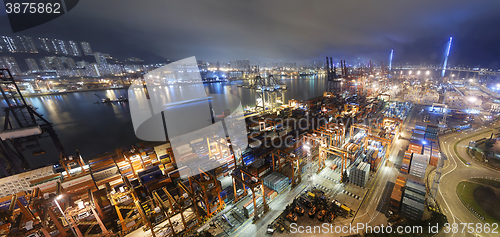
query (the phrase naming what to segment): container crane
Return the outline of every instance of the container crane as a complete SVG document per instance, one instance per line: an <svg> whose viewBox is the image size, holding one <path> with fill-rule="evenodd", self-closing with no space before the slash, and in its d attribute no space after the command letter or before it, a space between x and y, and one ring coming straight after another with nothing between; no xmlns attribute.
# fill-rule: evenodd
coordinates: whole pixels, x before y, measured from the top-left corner
<svg viewBox="0 0 500 237"><path fill-rule="evenodd" d="M251 84L247 85L239 86L247 89L256 90L256 103L255 110L263 113L268 111L275 111L280 106L285 104L285 91L287 91L287 87L281 81L276 79L270 74L267 78L259 75L249 80Z"/></svg>
<svg viewBox="0 0 500 237"><path fill-rule="evenodd" d="M36 112L32 105L27 104L9 69L4 69L0 68L0 91L4 100L7 105L4 109L5 115L4 125L3 129L0 133L1 152L3 156L4 160L2 167L5 171L5 175L9 175L22 172L31 168L23 154L23 151L35 149L41 146L37 141L47 134L51 139L58 153L65 155L64 149L51 123L40 114ZM46 152L39 149L33 151L33 155L40 155Z"/></svg>

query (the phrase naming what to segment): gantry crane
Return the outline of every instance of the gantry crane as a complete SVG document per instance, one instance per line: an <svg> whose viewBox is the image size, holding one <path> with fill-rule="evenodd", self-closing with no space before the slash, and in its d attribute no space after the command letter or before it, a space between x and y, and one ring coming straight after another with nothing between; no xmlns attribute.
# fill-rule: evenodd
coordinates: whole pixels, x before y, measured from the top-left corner
<svg viewBox="0 0 500 237"><path fill-rule="evenodd" d="M51 123L44 118L40 114L36 112L34 107L27 104L18 87L9 69L4 69L0 68L0 91L7 106L4 109L5 115L4 126L0 136L1 151L5 159L2 163L7 165L0 166L5 172L6 176L17 173L23 172L30 167L22 152L28 150L33 150L33 155L40 155L45 153L44 149L39 149L40 145L38 141L44 135L48 134L52 140L58 153L64 154L64 149Z"/></svg>
<svg viewBox="0 0 500 237"><path fill-rule="evenodd" d="M106 237L114 235L110 232L109 232L96 211L94 207L93 201L91 200L88 205L82 202L79 206L70 207L65 210L64 211L69 223L77 233L77 237L98 236ZM89 216L93 216L93 220L87 220ZM89 233L93 230L100 234ZM89 191L89 197L93 196L92 195L90 189ZM97 225L101 229L94 230ZM81 229L86 230L83 234ZM80 218L81 216L85 216L84 218Z"/></svg>
<svg viewBox="0 0 500 237"><path fill-rule="evenodd" d="M365 138L364 144L365 150L368 149L368 140L373 140L381 142L384 147L387 146L386 152L385 154L385 158L387 158L389 154L389 152L391 145L392 141L386 138L382 138L378 136L372 135L367 135Z"/></svg>
<svg viewBox="0 0 500 237"><path fill-rule="evenodd" d="M183 182L179 181L177 186L180 196L177 197L177 199L173 197L166 187L162 187L162 191L166 194L167 200L164 201L160 196L157 191L153 191L153 197L156 202L160 204L159 206L165 214L172 230L173 235L177 235L179 232L191 230L197 224L201 223L201 217L197 205L198 201L203 199L199 192L194 192L187 187ZM194 214L196 215L196 222L188 224L188 220L184 213L192 204L194 210ZM171 220L176 214L179 214L184 228L180 231L176 231L176 229Z"/></svg>
<svg viewBox="0 0 500 237"><path fill-rule="evenodd" d="M254 175L253 175L241 168L237 169L239 170L234 170L240 172L234 172L231 174L233 179L233 186L235 199L234 202L235 204L237 202L239 197L237 196L236 183L237 181L243 185L243 189L246 193L246 185L250 188L252 192L252 196L254 211L254 215L253 220L254 224L259 218L259 215L267 213L269 209L265 196L265 192L263 183L261 179ZM261 206L257 206L257 195L262 196L263 202ZM237 174L234 173L240 173L241 177ZM258 192L260 190L261 194L259 195Z"/></svg>
<svg viewBox="0 0 500 237"><path fill-rule="evenodd" d="M395 123L399 123L398 128L398 132L402 132L401 131L403 124L403 120L401 119L396 118L384 117L382 122L382 126L383 124L384 126L387 121L391 121Z"/></svg>
<svg viewBox="0 0 500 237"><path fill-rule="evenodd" d="M199 167L199 179L197 179L192 176L189 177L189 181L191 190L195 191L193 184L195 183L201 188L202 194L202 199L205 205L207 215L209 218L214 214L219 211L223 209L225 204L220 195L221 191L222 191L217 179L213 175L208 172L206 172ZM217 208L213 211L212 204L209 197L217 197L218 201Z"/></svg>
<svg viewBox="0 0 500 237"><path fill-rule="evenodd" d="M73 175L69 172L73 167L77 165L81 169L80 173L85 173L90 171L89 169L85 169L85 164L78 150L77 149L75 157L71 157L73 156L68 157L61 153L60 156L59 162L61 166L65 169L67 178L72 176Z"/></svg>
<svg viewBox="0 0 500 237"><path fill-rule="evenodd" d="M171 218L172 217L169 211L169 208L161 198L157 192L155 191L153 191L152 195L154 200L158 203L160 208L164 214L167 219L169 223L168 228L170 228L172 235L175 236L176 234L175 230L172 223Z"/></svg>
<svg viewBox="0 0 500 237"><path fill-rule="evenodd" d="M59 230L59 236L63 237L70 236L67 232L68 232L60 221L60 218L56 216L56 213L61 213L58 211L54 211L53 208L54 207L53 203L56 197L47 193L43 193L39 188L35 188L32 192L31 195L29 207L33 212L36 218L42 226L40 230L43 232L46 237L51 236L48 234L54 230ZM48 197L47 199L44 197Z"/></svg>
<svg viewBox="0 0 500 237"><path fill-rule="evenodd" d="M20 193L11 195L7 197L2 198L2 202L7 199L11 199L7 209L0 210L0 220L3 224L0 224L0 230L7 232L9 236L17 237L26 236L42 232L45 237L50 237L49 231L47 231L48 227L42 223L32 210L29 205L25 206L20 200L19 198L24 197L28 202L31 201L30 195L25 192ZM26 225L27 222L32 222L32 228L28 229ZM15 210L16 205L20 210Z"/></svg>
<svg viewBox="0 0 500 237"><path fill-rule="evenodd" d="M334 147L330 147L320 146L320 156L322 156L326 157L327 153L330 154L339 156L342 158L341 169L341 182L343 182L346 177L344 175L345 169L347 169L346 161L348 157L348 152L343 149ZM323 159L326 160L326 159L327 158Z"/></svg>
<svg viewBox="0 0 500 237"><path fill-rule="evenodd" d="M115 207L122 229L121 234L125 235L141 225L141 223L146 225L151 231L153 237L155 236L151 223L144 212L143 207L142 207L136 194L134 188L129 181L127 177L122 176L125 186L123 191L118 192L114 192L108 182L106 185L106 187L108 194L108 198L111 202L111 204ZM135 225L130 226L127 224L135 222ZM140 213L133 215L135 211L137 211ZM122 210L125 210L125 217L123 214Z"/></svg>
<svg viewBox="0 0 500 237"><path fill-rule="evenodd" d="M336 72L336 68L333 64L333 60L330 56L330 61L327 56L326 58L326 71L327 75L326 86L326 90L324 94L324 97L330 97L335 95L341 92L342 83L342 79L338 79Z"/></svg>
<svg viewBox="0 0 500 237"><path fill-rule="evenodd" d="M304 144L307 144L315 146L314 147L318 146L318 168L317 173L321 172L321 171L326 165L325 166L326 157L323 155L321 146L322 147L326 147L328 143L328 139L327 136L323 136L320 134L316 133L312 132L314 133L308 134L301 139L304 140Z"/></svg>
<svg viewBox="0 0 500 237"><path fill-rule="evenodd" d="M285 162L290 162L291 168L291 174L285 175L290 178L292 187L294 187L300 183L302 179L301 178L301 167L300 160L305 157L301 154L296 154L290 151L297 149L297 146L301 146L301 142L296 142L293 147L289 147L282 150L277 148L272 154L273 166L273 171L281 171L282 168L281 159L285 159ZM276 161L278 163L278 167L276 170Z"/></svg>
<svg viewBox="0 0 500 237"><path fill-rule="evenodd" d="M347 151L341 148L335 146L333 142L335 137L339 137L339 133L343 134L343 128L337 124L330 123L325 126L326 129L330 128L331 133L325 130L319 131L313 131L317 134L310 134L308 138L309 140L313 140L320 143L319 150L319 156L318 163L319 167L318 172L319 172L326 166L325 163L327 156L327 154L331 154L339 156L342 158L341 171L341 175L342 181L344 178L344 171L347 167L346 166L346 160L349 156ZM338 129L336 130L332 128Z"/></svg>
<svg viewBox="0 0 500 237"><path fill-rule="evenodd" d="M286 153L278 149L271 153L272 159L272 165L273 171L281 171L282 166L281 161L282 159L285 160L285 158L287 155Z"/></svg>
<svg viewBox="0 0 500 237"><path fill-rule="evenodd" d="M351 140L354 134L354 129L356 128L361 129L366 131L367 135L371 135L372 134L372 130L371 127L365 125L359 124L352 124L350 127L349 140Z"/></svg>
<svg viewBox="0 0 500 237"><path fill-rule="evenodd" d="M179 205L181 205L178 201L174 199L168 190L164 187L162 189L165 194L166 194L168 200L164 201L163 201L157 192L158 191L154 191L153 194L156 200L161 204L160 206L166 214L168 220L174 236L178 233L177 232L174 227L173 223L171 222L171 218L177 214L180 214L181 220L185 229L187 226L183 212Z"/></svg>
<svg viewBox="0 0 500 237"><path fill-rule="evenodd" d="M279 80L275 79L271 74L267 77L262 77L259 75L249 80L249 85L239 86L241 87L257 91L256 92L256 103L255 110L263 113L269 111L275 111L280 106L285 104L285 91L287 91L287 87Z"/></svg>
<svg viewBox="0 0 500 237"><path fill-rule="evenodd" d="M344 127L340 125L335 123L329 123L327 124L322 126L316 130L313 131L327 137L327 143L329 147L339 147L343 144L344 140L345 132Z"/></svg>
<svg viewBox="0 0 500 237"><path fill-rule="evenodd" d="M178 183L179 192L180 196L178 202L180 209L181 213L183 213L189 206L189 201L193 207L195 211L197 223L195 223L195 225L201 223L201 219L200 215L198 211L197 202L198 199L202 199L202 196L198 193L193 192L193 191L186 186L183 182L179 180ZM185 219L184 220L185 224L185 228L189 230L190 229Z"/></svg>
<svg viewBox="0 0 500 237"><path fill-rule="evenodd" d="M344 112L347 113L347 111L351 111L352 110L355 115L359 110L360 108L358 104L353 104L351 103L347 104L348 103L344 104Z"/></svg>

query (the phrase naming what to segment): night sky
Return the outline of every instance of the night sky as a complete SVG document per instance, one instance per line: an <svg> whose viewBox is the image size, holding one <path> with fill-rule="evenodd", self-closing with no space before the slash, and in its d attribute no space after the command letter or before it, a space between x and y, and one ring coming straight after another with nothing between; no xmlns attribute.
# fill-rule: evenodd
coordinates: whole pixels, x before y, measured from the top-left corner
<svg viewBox="0 0 500 237"><path fill-rule="evenodd" d="M318 60L322 63L326 55L338 59L346 59L349 64L370 60L374 63L387 62L391 48L395 50L394 65L407 62L436 64L442 62L446 43L450 36L454 37L450 60L451 64L499 68L500 64L500 1L496 0L467 1L463 0L348 0L340 1L324 0L304 1L286 0L246 1L226 0L207 1L203 0L170 0L166 1L116 0L82 0L73 10L55 20L32 29L12 34L4 8L0 7L0 35L24 35L90 42L94 51L108 53L119 58L135 56L150 61L165 59L177 60L191 56L207 61L227 61L237 59L250 59L253 63L278 61L303 63Z"/></svg>

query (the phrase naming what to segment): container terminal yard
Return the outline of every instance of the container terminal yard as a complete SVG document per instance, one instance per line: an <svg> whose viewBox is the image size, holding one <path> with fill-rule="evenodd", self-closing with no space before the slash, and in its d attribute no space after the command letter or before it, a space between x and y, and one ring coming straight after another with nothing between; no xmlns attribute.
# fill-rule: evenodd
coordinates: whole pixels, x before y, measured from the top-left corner
<svg viewBox="0 0 500 237"><path fill-rule="evenodd" d="M334 68L332 59L327 57L323 72L327 79L323 96L305 101L285 100L283 93L287 88L271 76L256 75L245 89L258 91L256 101L262 103L244 115L249 146L243 150L236 150L226 137L216 136L186 141L184 145L173 148L169 142L144 142L118 148L100 156L84 160L78 151L70 155L63 150L49 121L34 118L40 116L20 97L18 104L7 103L10 114L17 117L6 123L2 136L3 155L13 163L22 161L20 144L42 134L48 134L61 151L59 167L49 166L12 175L0 180L0 236L196 236L285 235L294 234L293 226L319 226L325 223L340 227L361 223L377 226L421 225L426 220L436 220L436 216L447 216L447 222L454 223L454 219L471 213L453 214L439 186L453 156L445 143L440 142L440 134L456 134L472 127L474 116L456 108L468 106L479 114L482 129L489 125L497 104L485 109L480 107L493 102L484 100L483 105L472 99L485 92L472 85L465 86L443 77L441 81L431 81L410 74L393 77L400 71L392 72L383 67L354 70L341 61L342 68ZM202 166L186 165L196 155L219 162L220 166L212 170ZM14 91L17 86L7 70L3 70L2 86ZM16 128L12 124L20 121L19 116L34 123ZM339 233L339 237L367 232L363 229L356 233ZM13 100L8 93L2 90L6 102ZM276 89L267 91L262 85ZM189 177L182 175L187 173L196 174Z"/></svg>

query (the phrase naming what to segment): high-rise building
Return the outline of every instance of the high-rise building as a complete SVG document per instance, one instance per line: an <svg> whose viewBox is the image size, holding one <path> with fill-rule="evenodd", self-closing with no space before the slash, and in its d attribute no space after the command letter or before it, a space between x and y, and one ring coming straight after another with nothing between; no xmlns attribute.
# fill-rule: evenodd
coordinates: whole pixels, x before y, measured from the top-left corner
<svg viewBox="0 0 500 237"><path fill-rule="evenodd" d="M47 71L52 70L52 67L49 61L49 59L45 58L43 58L38 61L40 61L40 65L42 66L43 71Z"/></svg>
<svg viewBox="0 0 500 237"><path fill-rule="evenodd" d="M60 57L61 62L65 64L66 64L68 69L77 69L77 67L73 59L74 58L68 57Z"/></svg>
<svg viewBox="0 0 500 237"><path fill-rule="evenodd" d="M81 53L76 42L72 41L69 41L69 46L71 50L71 53L70 53L72 56L79 57L81 56Z"/></svg>
<svg viewBox="0 0 500 237"><path fill-rule="evenodd" d="M15 41L15 43L17 47L17 52L25 53L29 50L28 49L27 45L26 40L24 40L23 36L16 36Z"/></svg>
<svg viewBox="0 0 500 237"><path fill-rule="evenodd" d="M52 51L53 49L53 53L57 54L61 54L62 52L60 51L59 44L57 39L50 39L50 46Z"/></svg>
<svg viewBox="0 0 500 237"><path fill-rule="evenodd" d="M51 56L49 57L45 57L46 60L47 58L49 65L52 67L50 68L55 68L55 70L64 70L65 68L62 61L61 57Z"/></svg>
<svg viewBox="0 0 500 237"><path fill-rule="evenodd" d="M17 75L21 74L21 71L14 57L8 56L3 56L2 59L6 68L8 68L13 75Z"/></svg>
<svg viewBox="0 0 500 237"><path fill-rule="evenodd" d="M93 63L88 67L88 71L89 75L96 77L101 76L100 69L99 71L99 66L95 63Z"/></svg>
<svg viewBox="0 0 500 237"><path fill-rule="evenodd" d="M28 67L29 71L34 72L39 71L39 68L37 64L35 59L31 58L26 58L25 60Z"/></svg>
<svg viewBox="0 0 500 237"><path fill-rule="evenodd" d="M84 55L93 55L93 53L89 43L84 41L80 43L82 44L81 45L83 52Z"/></svg>
<svg viewBox="0 0 500 237"><path fill-rule="evenodd" d="M66 46L66 43L62 40L56 40L57 45L57 49L58 48L60 53L66 55L68 55L69 54L68 49Z"/></svg>
<svg viewBox="0 0 500 237"><path fill-rule="evenodd" d="M99 52L95 52L94 55L96 62L99 65L103 65L107 64L106 57L107 59L106 54L101 53Z"/></svg>
<svg viewBox="0 0 500 237"><path fill-rule="evenodd" d="M38 53L38 51L32 38L27 36L17 36L16 39L16 44L18 48L18 52L29 53Z"/></svg>
<svg viewBox="0 0 500 237"><path fill-rule="evenodd" d="M18 51L17 47L13 38L8 36L2 36L2 38L6 46L8 51L12 53L14 53Z"/></svg>
<svg viewBox="0 0 500 237"><path fill-rule="evenodd" d="M44 50L46 53L53 52L56 50L52 47L52 43L50 39L48 38L39 38L40 42L41 42L42 50Z"/></svg>
<svg viewBox="0 0 500 237"><path fill-rule="evenodd" d="M26 37L27 43L28 43L28 47L30 51L30 53L38 53L38 50L36 46L32 37Z"/></svg>
<svg viewBox="0 0 500 237"><path fill-rule="evenodd" d="M88 62L84 60L80 60L82 61L77 61L76 64L77 68L85 68L89 66L90 65L89 62Z"/></svg>

